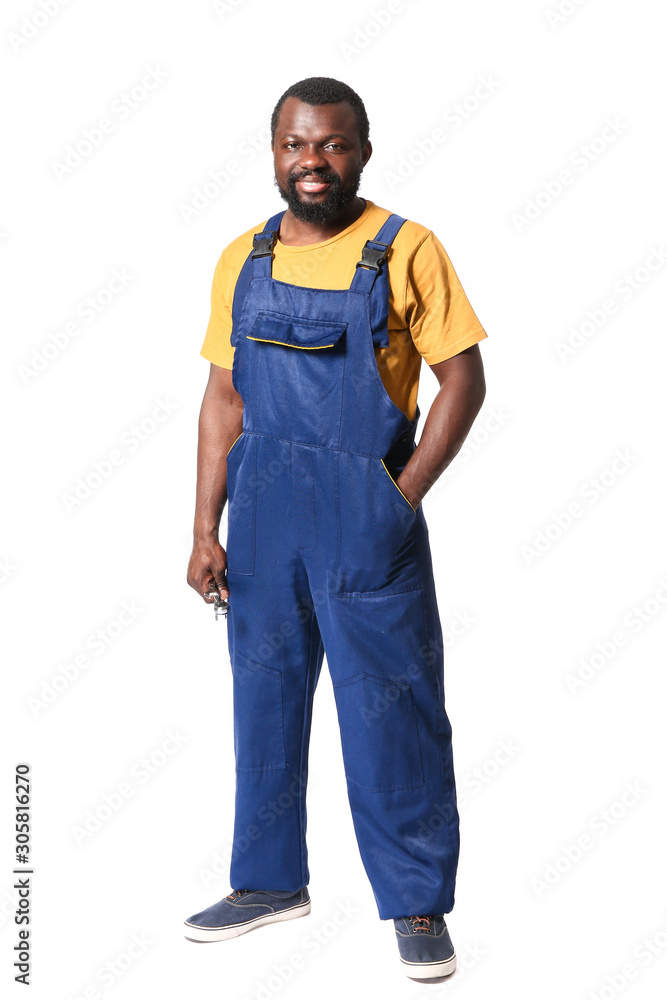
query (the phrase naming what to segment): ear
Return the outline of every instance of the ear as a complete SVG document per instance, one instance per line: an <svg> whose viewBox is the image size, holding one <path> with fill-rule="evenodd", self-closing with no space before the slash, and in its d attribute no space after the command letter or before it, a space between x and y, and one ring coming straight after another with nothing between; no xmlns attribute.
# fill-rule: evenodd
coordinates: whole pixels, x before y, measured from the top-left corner
<svg viewBox="0 0 667 1000"><path fill-rule="evenodd" d="M362 169L366 165L370 158L372 154L372 145L369 139L362 149Z"/></svg>

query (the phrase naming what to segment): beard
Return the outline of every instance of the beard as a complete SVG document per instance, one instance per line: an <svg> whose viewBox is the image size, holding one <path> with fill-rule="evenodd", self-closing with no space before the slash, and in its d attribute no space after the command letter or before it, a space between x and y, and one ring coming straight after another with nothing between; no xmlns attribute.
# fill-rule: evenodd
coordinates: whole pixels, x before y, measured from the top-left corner
<svg viewBox="0 0 667 1000"><path fill-rule="evenodd" d="M363 166L351 178L347 186L342 188L339 176L332 173L321 173L317 171L299 172L289 175L286 189L279 184L276 177L274 181L283 199L295 218L308 223L323 224L332 220L355 199L359 187ZM323 200L314 203L303 199L296 187L296 182L306 176L313 177L331 184Z"/></svg>

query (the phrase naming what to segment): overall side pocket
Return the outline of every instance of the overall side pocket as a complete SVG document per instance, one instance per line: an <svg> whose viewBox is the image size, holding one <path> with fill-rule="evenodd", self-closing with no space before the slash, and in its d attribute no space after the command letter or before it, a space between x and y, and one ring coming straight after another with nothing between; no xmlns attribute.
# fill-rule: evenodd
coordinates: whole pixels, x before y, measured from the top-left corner
<svg viewBox="0 0 667 1000"><path fill-rule="evenodd" d="M256 508L257 504L255 483L257 446L255 436L242 432L230 448L227 457L228 524L226 545L229 574L254 575L256 542Z"/></svg>

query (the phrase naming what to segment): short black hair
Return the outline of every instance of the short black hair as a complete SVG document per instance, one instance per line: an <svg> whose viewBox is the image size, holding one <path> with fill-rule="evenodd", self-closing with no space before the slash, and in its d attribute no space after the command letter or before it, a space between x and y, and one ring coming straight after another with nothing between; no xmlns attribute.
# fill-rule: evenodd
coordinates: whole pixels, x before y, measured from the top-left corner
<svg viewBox="0 0 667 1000"><path fill-rule="evenodd" d="M333 78L325 77L310 77L293 84L282 94L273 111L270 124L271 136L271 142L274 143L277 124L280 111L285 100L290 97L295 97L303 102L313 106L346 101L352 106L355 116L355 120L360 139L361 147L365 145L369 137L369 123L365 107L359 95L350 87L346 84Z"/></svg>

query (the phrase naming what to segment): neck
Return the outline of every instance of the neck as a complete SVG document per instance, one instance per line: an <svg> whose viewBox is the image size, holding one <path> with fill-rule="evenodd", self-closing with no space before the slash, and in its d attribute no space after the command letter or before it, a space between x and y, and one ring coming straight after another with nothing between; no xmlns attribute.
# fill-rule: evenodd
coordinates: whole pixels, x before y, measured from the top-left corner
<svg viewBox="0 0 667 1000"><path fill-rule="evenodd" d="M281 243L294 246L305 245L322 242L334 237L354 223L363 213L366 207L366 200L357 196L354 201L347 206L333 219L326 223L309 223L296 218L288 208L281 220L279 238Z"/></svg>

